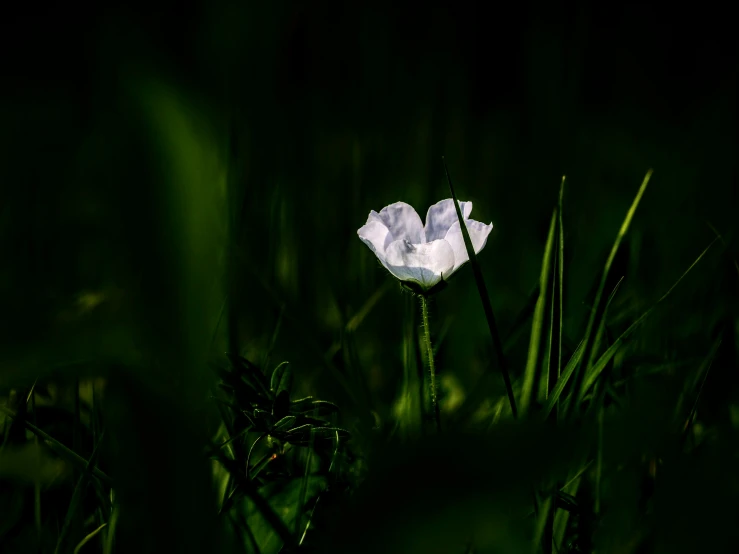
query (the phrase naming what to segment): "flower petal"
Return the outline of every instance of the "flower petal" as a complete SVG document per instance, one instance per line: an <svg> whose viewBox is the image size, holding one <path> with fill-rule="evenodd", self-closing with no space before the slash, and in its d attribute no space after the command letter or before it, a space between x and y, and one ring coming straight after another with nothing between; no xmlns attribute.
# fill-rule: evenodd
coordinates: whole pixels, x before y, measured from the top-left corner
<svg viewBox="0 0 739 554"><path fill-rule="evenodd" d="M419 216L413 207L403 202L397 202L382 209L378 215L390 232L394 240L406 240L414 244L418 244L426 242L424 235L423 225Z"/></svg>
<svg viewBox="0 0 739 554"><path fill-rule="evenodd" d="M372 221L377 221L382 222L382 220L379 215L375 210L371 210L370 212L366 223L370 223Z"/></svg>
<svg viewBox="0 0 739 554"><path fill-rule="evenodd" d="M427 243L419 244L414 244L404 240L398 240L391 243L386 250L386 266L392 274L402 281L411 281L421 285L424 289L428 289L439 283L447 274L452 272L454 267L454 251L448 242L442 239Z"/></svg>
<svg viewBox="0 0 739 554"><path fill-rule="evenodd" d="M457 220L450 228L445 237L445 239L450 245L453 250L455 259L453 272L469 260L459 222ZM487 241L488 236L493 227L492 223L488 225L471 219L466 219L465 223L469 233L475 253L479 253L484 247Z"/></svg>
<svg viewBox="0 0 739 554"><path fill-rule="evenodd" d="M384 264L385 256L386 245L392 238L386 226L378 220L373 220L371 214L367 224L366 224L357 231L359 237L376 255Z"/></svg>
<svg viewBox="0 0 739 554"><path fill-rule="evenodd" d="M444 199L429 207L426 218L425 231L426 241L430 242L434 240L443 239L451 227L458 219L455 207L452 199ZM465 219L469 218L472 208L472 202L460 202L460 206Z"/></svg>

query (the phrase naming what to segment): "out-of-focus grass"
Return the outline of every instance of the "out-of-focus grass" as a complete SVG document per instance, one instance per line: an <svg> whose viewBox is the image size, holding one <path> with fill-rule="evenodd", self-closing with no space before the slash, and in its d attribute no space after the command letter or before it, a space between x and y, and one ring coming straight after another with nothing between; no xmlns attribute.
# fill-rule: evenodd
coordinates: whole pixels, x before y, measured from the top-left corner
<svg viewBox="0 0 739 554"><path fill-rule="evenodd" d="M348 45L338 58L364 60L329 70L306 52L318 15L235 6L207 11L198 43L198 70L176 73L186 53L157 60L156 33L138 33L133 22L106 31L87 121L79 126L72 111L77 93L62 87L2 103L3 122L19 122L17 158L4 147L0 232L5 264L0 276L3 306L0 383L7 396L0 470L0 551L103 552L154 551L275 552L294 541L303 552L458 551L631 552L729 551L736 516L737 348L739 341L735 229L729 183L733 153L723 144L725 100L706 105L685 130L671 130L636 110L589 112L577 102L553 103L569 85L544 78L558 62L557 48L531 47L531 113L512 104L524 91L501 92L499 109L479 114L469 78L441 51L438 63L410 63L384 37L389 24L377 15L354 26L338 25ZM355 237L368 211L401 199L420 210L449 193L438 160L445 153L460 193L495 230L479 259L516 393L530 417L513 426L473 273L465 268L431 305L445 436L425 436L427 411L417 308ZM219 407L208 364L225 350L244 356L266 373L286 359L294 372L294 398L311 395L337 403L337 424L351 432L351 441L281 449L247 424L244 405ZM643 168L654 165L658 171L619 247L608 254ZM220 438L225 458L208 462L206 445ZM345 72L357 78L355 89L333 97ZM568 173L568 195L557 200L556 175ZM714 237L706 218L723 239L701 254ZM35 136L43 136L44 148L30 148Z"/></svg>

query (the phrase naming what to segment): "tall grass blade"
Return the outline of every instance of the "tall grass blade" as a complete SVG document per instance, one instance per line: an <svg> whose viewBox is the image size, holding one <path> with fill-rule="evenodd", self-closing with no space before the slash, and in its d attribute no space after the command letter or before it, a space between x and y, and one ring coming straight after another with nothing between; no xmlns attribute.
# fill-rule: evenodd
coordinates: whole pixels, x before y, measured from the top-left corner
<svg viewBox="0 0 739 554"><path fill-rule="evenodd" d="M552 305L552 319L553 337L552 348L550 356L550 376L547 389L548 397L561 374L562 366L563 309L564 273L564 244L563 207L563 201L565 178L563 175L560 189L558 203L558 243L556 263L556 270L554 282L554 295ZM552 371L552 360L556 360L556 377Z"/></svg>
<svg viewBox="0 0 739 554"><path fill-rule="evenodd" d="M540 275L539 294L534 313L529 344L527 362L525 370L520 400L520 410L522 417L527 414L533 398L537 380L537 375L541 370L540 357L541 342L545 321L545 312L548 290L548 283L551 270L551 262L554 245L554 240L557 217L557 210L555 209L551 218Z"/></svg>
<svg viewBox="0 0 739 554"><path fill-rule="evenodd" d="M582 340L571 357L561 376L558 380L552 393L548 399L544 409L543 416L546 419L549 415L555 406L559 405L560 398L564 390L573 374L575 369L580 362L582 358L585 347L585 339ZM606 304L605 311L609 306L616 294L620 284L621 280L619 281L610 294ZM564 412L567 409L563 401L561 408Z"/></svg>
<svg viewBox="0 0 739 554"><path fill-rule="evenodd" d="M547 545L545 540L547 535L547 527L552 521L554 499L550 496L548 496L540 501L537 516L533 544L534 551L540 551L546 554L551 552L551 544Z"/></svg>
<svg viewBox="0 0 739 554"><path fill-rule="evenodd" d="M573 390L576 396L582 386L585 376L585 372L582 368L582 361L589 361L593 351L593 334L602 315L604 307L602 303L602 298L609 273L623 238L627 233L635 213L652 175L651 168L645 176L633 202L625 217L606 262L601 280L597 290L591 314L586 328L584 340L585 346L581 361L576 365L574 373ZM572 409L577 409L577 403L570 402L564 410L564 418L568 416Z"/></svg>
<svg viewBox="0 0 739 554"><path fill-rule="evenodd" d="M666 293L624 331L600 357L594 365L589 368L583 382L579 397L582 398L587 391L595 382L607 364L621 346L623 342L653 311L656 307L666 299L678 285L708 252L718 239L718 237L712 241L670 288Z"/></svg>
<svg viewBox="0 0 739 554"><path fill-rule="evenodd" d="M442 157L444 167L452 198L453 199L465 245L485 314L497 356L498 364L502 374L511 410L514 418L517 418L518 413L509 372L503 348L484 279L462 214L444 158Z"/></svg>
<svg viewBox="0 0 739 554"><path fill-rule="evenodd" d="M76 546L72 554L79 554L84 546L97 536L107 525L107 523L103 523L83 538Z"/></svg>

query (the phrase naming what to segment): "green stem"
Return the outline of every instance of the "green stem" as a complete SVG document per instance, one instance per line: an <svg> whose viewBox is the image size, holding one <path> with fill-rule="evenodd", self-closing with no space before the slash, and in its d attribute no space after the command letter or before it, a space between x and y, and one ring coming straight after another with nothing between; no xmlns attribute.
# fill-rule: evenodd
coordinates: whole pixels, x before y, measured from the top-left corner
<svg viewBox="0 0 739 554"><path fill-rule="evenodd" d="M430 333L428 310L428 300L426 296L420 296L421 302L423 324L425 341L427 349L427 355L430 374L430 397L436 423L437 432L441 432L440 414L437 396L436 380L434 356Z"/></svg>

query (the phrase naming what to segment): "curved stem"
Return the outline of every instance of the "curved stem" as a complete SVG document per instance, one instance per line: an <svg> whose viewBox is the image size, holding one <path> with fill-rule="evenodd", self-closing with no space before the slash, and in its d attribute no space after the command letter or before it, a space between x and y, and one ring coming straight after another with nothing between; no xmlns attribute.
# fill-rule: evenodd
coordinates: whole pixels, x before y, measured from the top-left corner
<svg viewBox="0 0 739 554"><path fill-rule="evenodd" d="M427 354L430 376L430 393L431 403L436 423L437 432L441 432L440 413L437 397L435 367L434 356L430 333L428 310L428 299L424 296L420 296L421 302L424 336L427 349Z"/></svg>

